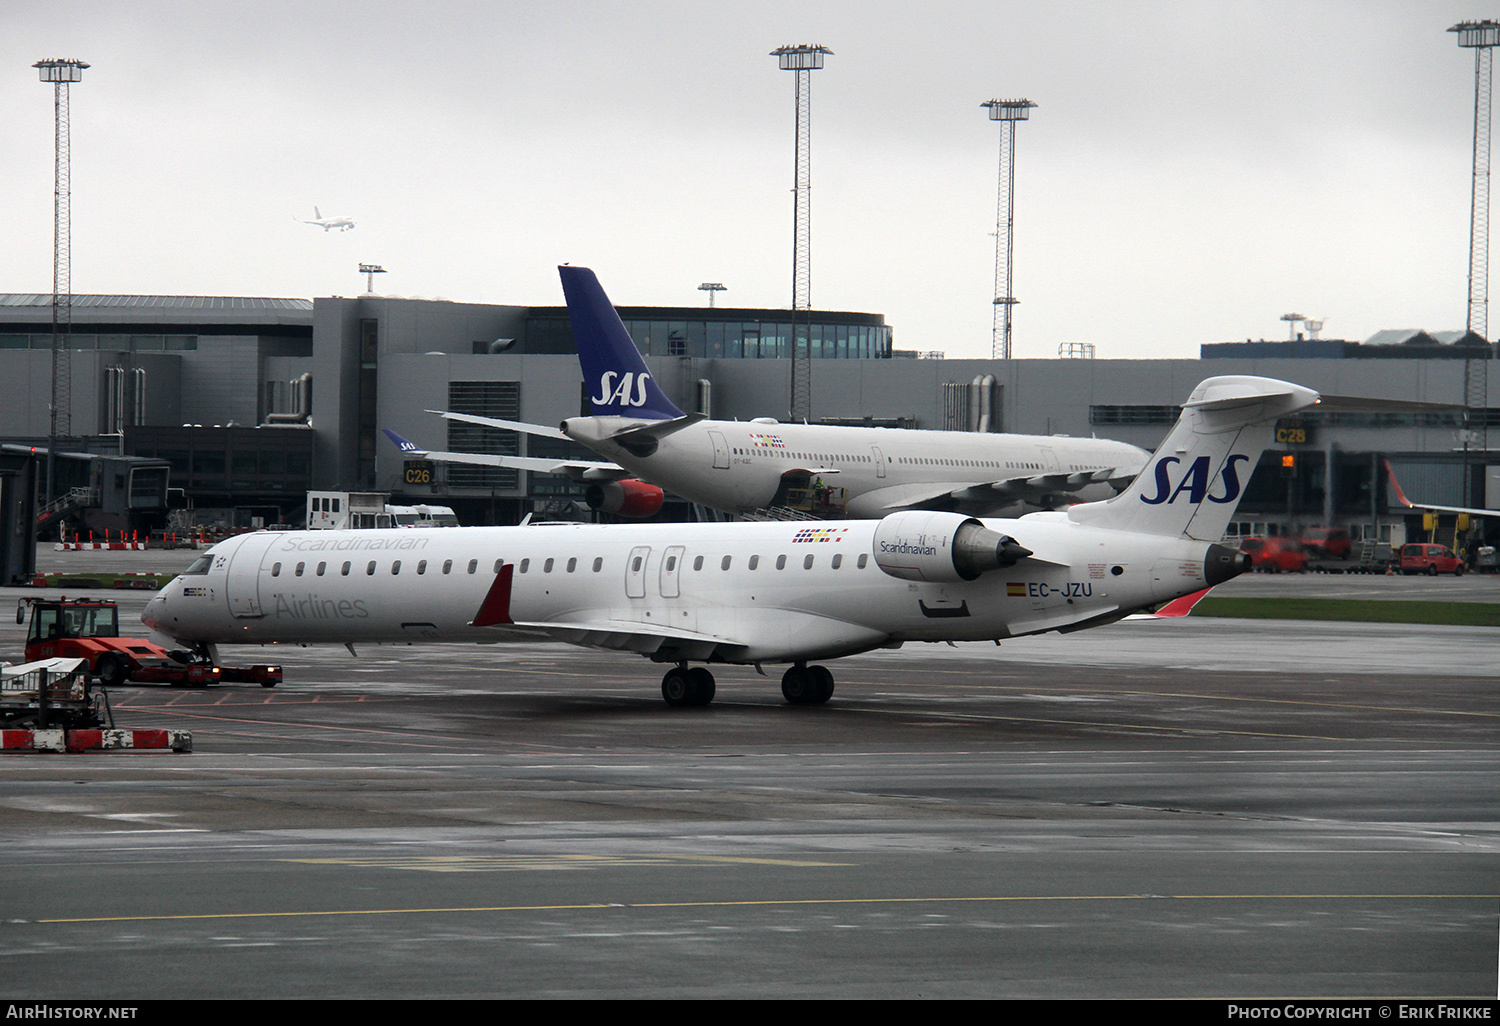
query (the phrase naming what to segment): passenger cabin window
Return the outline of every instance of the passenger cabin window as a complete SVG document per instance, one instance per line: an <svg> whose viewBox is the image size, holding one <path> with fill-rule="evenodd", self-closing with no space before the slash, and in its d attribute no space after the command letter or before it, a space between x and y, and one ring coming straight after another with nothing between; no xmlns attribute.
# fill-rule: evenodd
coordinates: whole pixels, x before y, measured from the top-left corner
<svg viewBox="0 0 1500 1026"><path fill-rule="evenodd" d="M317 566L316 573L318 577L324 576L327 566L327 562L319 562Z"/></svg>
<svg viewBox="0 0 1500 1026"><path fill-rule="evenodd" d="M726 571L730 569L732 558L729 554L722 557L721 564L721 570Z"/></svg>
<svg viewBox="0 0 1500 1026"><path fill-rule="evenodd" d="M395 575L399 574L401 566L401 560L397 560L392 562L391 570L391 574Z"/></svg>
<svg viewBox="0 0 1500 1026"><path fill-rule="evenodd" d="M523 575L528 572L530 562L529 558L524 558L520 563L520 571Z"/></svg>
<svg viewBox="0 0 1500 1026"><path fill-rule="evenodd" d="M503 558L497 558L494 564L494 568L493 572L498 575L501 571L503 564Z"/></svg>
<svg viewBox="0 0 1500 1026"><path fill-rule="evenodd" d="M428 564L426 560L420 560L417 566L417 575L424 575Z"/></svg>
<svg viewBox="0 0 1500 1026"><path fill-rule="evenodd" d="M467 572L471 575L476 574L478 563L477 559L471 559L468 565Z"/></svg>
<svg viewBox="0 0 1500 1026"><path fill-rule="evenodd" d="M592 568L593 572L597 573L601 572L603 565L603 561L602 557L596 557L593 562Z"/></svg>
<svg viewBox="0 0 1500 1026"><path fill-rule="evenodd" d="M836 570L841 567L842 559L842 554L840 553L834 555L831 560L831 568Z"/></svg>
<svg viewBox="0 0 1500 1026"><path fill-rule="evenodd" d="M346 561L342 564L341 573L342 576L346 576L350 575L352 565L350 561Z"/></svg>
<svg viewBox="0 0 1500 1026"><path fill-rule="evenodd" d="M376 562L372 560L368 562L366 571L367 575L372 576L376 573Z"/></svg>
<svg viewBox="0 0 1500 1026"><path fill-rule="evenodd" d="M544 573L551 573L554 565L554 559L550 557L544 561L543 570Z"/></svg>
<svg viewBox="0 0 1500 1026"><path fill-rule="evenodd" d="M441 572L445 575L450 574L453 566L453 560L449 559L444 561Z"/></svg>
<svg viewBox="0 0 1500 1026"><path fill-rule="evenodd" d="M748 569L752 571L756 570L758 567L759 559L759 555L753 555L749 557L748 564Z"/></svg>
<svg viewBox="0 0 1500 1026"><path fill-rule="evenodd" d="M571 573L575 572L577 564L577 558L569 558L569 559L566 565L566 569L567 573Z"/></svg>
<svg viewBox="0 0 1500 1026"><path fill-rule="evenodd" d="M276 577L280 575L282 565L279 561L273 564L271 576Z"/></svg>
<svg viewBox="0 0 1500 1026"><path fill-rule="evenodd" d="M776 570L784 570L788 559L785 554L777 556L776 565Z"/></svg>
<svg viewBox="0 0 1500 1026"><path fill-rule="evenodd" d="M294 573L296 577L300 577L304 575L305 567L305 562L297 562Z"/></svg>
<svg viewBox="0 0 1500 1026"><path fill-rule="evenodd" d="M865 569L867 565L868 553L861 553L858 558L857 563L857 569Z"/></svg>
<svg viewBox="0 0 1500 1026"><path fill-rule="evenodd" d="M696 571L701 571L704 564L704 557L700 555L695 558L693 568Z"/></svg>
<svg viewBox="0 0 1500 1026"><path fill-rule="evenodd" d="M676 567L677 557L675 555L667 557L666 564L665 570L669 573L675 570Z"/></svg>
<svg viewBox="0 0 1500 1026"><path fill-rule="evenodd" d="M805 570L810 570L813 566L814 558L813 554L809 553L804 557L803 566Z"/></svg>

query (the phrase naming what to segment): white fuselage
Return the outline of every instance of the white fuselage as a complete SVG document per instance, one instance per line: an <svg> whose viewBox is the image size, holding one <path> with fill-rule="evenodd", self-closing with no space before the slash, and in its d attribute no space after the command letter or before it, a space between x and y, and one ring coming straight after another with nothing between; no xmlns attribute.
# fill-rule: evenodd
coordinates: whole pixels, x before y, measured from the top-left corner
<svg viewBox="0 0 1500 1026"><path fill-rule="evenodd" d="M1012 537L1035 555L972 580L913 580L892 575L889 533L905 512L886 522L724 524L546 525L419 531L264 532L236 537L213 547L199 572L178 576L152 600L142 618L152 630L182 643L505 641L545 636L573 643L625 649L669 661L775 662L832 657L915 640L983 640L1104 622L1206 587L1204 543L1080 525L1061 513L1042 513L1017 521L986 520L983 527ZM499 609L501 622L490 627L472 624Z"/></svg>
<svg viewBox="0 0 1500 1026"><path fill-rule="evenodd" d="M839 503L851 517L880 517L892 511L931 502L935 506L986 513L1036 508L1048 496L1065 496L1071 502L1102 500L1117 490L1104 482L1065 485L1055 477L1104 473L1117 480L1131 478L1148 461L1150 453L1127 443L1105 439L731 421L700 421L658 438L655 451L643 456L610 439L616 431L641 422L617 417L589 417L564 420L564 433L623 466L638 477L695 502L731 512L746 512L772 505L782 493L785 474L808 476L841 494ZM982 485L1050 478L1030 489L1018 485L1013 493L983 491ZM944 501L943 497L978 486L978 494Z"/></svg>

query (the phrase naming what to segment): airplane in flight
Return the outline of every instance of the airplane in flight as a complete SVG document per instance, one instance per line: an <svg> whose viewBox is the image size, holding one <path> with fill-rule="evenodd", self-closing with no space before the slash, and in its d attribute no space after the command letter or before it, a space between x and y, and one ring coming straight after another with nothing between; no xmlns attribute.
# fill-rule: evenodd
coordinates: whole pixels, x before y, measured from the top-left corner
<svg viewBox="0 0 1500 1026"><path fill-rule="evenodd" d="M315 220L302 220L301 223L313 224L322 228L326 232L335 228L341 231L349 231L355 227L356 223L352 218L340 216L323 217L315 205Z"/></svg>
<svg viewBox="0 0 1500 1026"><path fill-rule="evenodd" d="M1106 439L779 423L773 420L725 421L682 412L662 393L592 270L564 265L559 270L594 416L569 418L558 429L451 412L433 411L446 419L576 441L611 463L576 463L554 469L590 482L589 505L627 516L647 516L659 509L663 488L698 504L733 513L791 504L825 515L866 519L905 509L943 510L990 516L1106 498L1125 488L1145 464L1149 453L1130 444ZM428 459L531 469L518 457L429 451Z"/></svg>
<svg viewBox="0 0 1500 1026"><path fill-rule="evenodd" d="M1191 394L1175 427L1131 486L1111 499L1008 519L985 520L950 511L902 510L875 521L595 525L561 524L417 531L258 532L218 543L150 600L142 618L155 639L218 663L218 645L241 643L490 642L545 639L635 653L671 666L662 680L662 695L671 705L706 705L716 689L708 664L790 664L782 678L783 695L794 704L821 704L833 694L834 677L820 661L915 642L992 640L1101 626L1221 583L1249 569L1248 556L1219 542L1261 453L1272 440L1275 420L1319 403L1319 393L1295 384L1248 375L1207 378Z"/></svg>

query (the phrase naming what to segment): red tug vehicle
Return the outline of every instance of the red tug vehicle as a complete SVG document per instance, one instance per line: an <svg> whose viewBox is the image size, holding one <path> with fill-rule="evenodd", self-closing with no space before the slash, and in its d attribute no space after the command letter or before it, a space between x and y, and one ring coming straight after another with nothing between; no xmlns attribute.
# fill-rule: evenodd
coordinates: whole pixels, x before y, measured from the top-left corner
<svg viewBox="0 0 1500 1026"><path fill-rule="evenodd" d="M32 612L25 650L26 662L58 657L87 659L89 673L109 688L129 681L201 688L217 682L257 683L269 689L283 680L280 665L256 665L245 667L219 667L204 655L181 650L168 651L149 640L119 637L117 604L110 600L54 598L22 598L17 606L17 624L25 622L25 609L29 604Z"/></svg>

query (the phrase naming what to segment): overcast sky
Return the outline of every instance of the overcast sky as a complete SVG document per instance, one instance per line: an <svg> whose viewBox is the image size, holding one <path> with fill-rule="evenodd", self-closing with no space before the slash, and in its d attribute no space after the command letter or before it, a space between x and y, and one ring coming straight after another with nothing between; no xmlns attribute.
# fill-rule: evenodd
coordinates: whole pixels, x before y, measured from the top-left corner
<svg viewBox="0 0 1500 1026"><path fill-rule="evenodd" d="M1458 21L1500 17L1497 3L1399 0L828 2L529 0L391 2L90 2L6 0L0 6L0 103L6 126L0 172L0 293L51 291L53 107L31 64L46 57L78 58L93 65L72 91L73 292L311 297L362 293L361 261L385 265L379 292L473 302L559 305L558 262L592 266L617 305L703 305L699 282L725 282L720 305L786 307L791 295L794 80L768 53L783 43L823 43L835 52L813 77L813 305L885 314L900 348L989 355L999 132L979 103L1024 96L1040 105L1017 131L1014 282L1016 356L1055 357L1060 342L1094 342L1101 358L1194 357L1201 342L1286 337L1285 312L1327 318L1323 337L1361 339L1382 328L1462 329L1466 310L1474 60L1445 29ZM357 218L355 231L326 233L303 223L314 209Z"/></svg>

